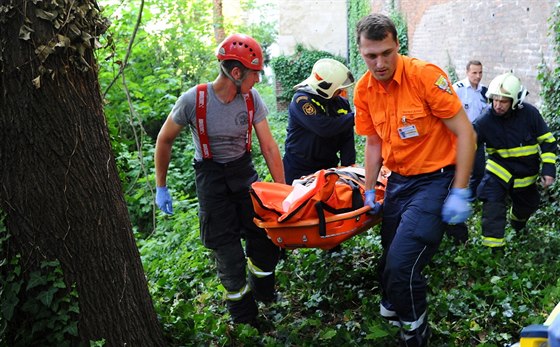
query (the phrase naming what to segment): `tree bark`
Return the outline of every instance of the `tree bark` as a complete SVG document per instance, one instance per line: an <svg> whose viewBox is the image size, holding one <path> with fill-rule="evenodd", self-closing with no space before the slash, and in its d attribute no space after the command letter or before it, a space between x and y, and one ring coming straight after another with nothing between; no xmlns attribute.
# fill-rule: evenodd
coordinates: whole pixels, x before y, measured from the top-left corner
<svg viewBox="0 0 560 347"><path fill-rule="evenodd" d="M129 219L104 117L95 61L92 48L94 37L105 30L96 16L97 4L93 1L55 2L0 0L0 115L0 206L6 215L5 225L10 238L6 255L20 254L26 271L38 267L41 261L59 259L67 287L76 286L80 311L78 319L79 340L88 345L88 341L105 339L107 346L165 346L162 330L155 313ZM60 3L65 3L56 11L52 9ZM56 19L47 16L58 13Z"/></svg>
<svg viewBox="0 0 560 347"><path fill-rule="evenodd" d="M223 11L223 5L222 0L213 0L213 18L214 36L217 43L221 43L225 38L224 24Z"/></svg>

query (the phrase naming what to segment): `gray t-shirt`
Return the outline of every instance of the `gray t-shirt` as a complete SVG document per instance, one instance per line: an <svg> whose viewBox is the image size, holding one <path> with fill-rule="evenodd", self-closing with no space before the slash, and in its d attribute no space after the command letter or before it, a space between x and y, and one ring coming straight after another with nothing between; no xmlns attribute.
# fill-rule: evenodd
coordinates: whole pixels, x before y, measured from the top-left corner
<svg viewBox="0 0 560 347"><path fill-rule="evenodd" d="M246 102L242 96L238 94L232 102L225 104L218 99L214 92L212 83L208 83L208 91L206 119L210 148L214 161L221 163L226 163L239 158L246 152L246 139L248 127L248 119ZM178 99L171 112L171 117L177 124L190 127L195 149L195 160L203 160L196 124L196 107L195 103L196 93L196 86L187 91ZM268 110L256 89L251 89L254 102L254 112L253 125L263 121L268 113Z"/></svg>

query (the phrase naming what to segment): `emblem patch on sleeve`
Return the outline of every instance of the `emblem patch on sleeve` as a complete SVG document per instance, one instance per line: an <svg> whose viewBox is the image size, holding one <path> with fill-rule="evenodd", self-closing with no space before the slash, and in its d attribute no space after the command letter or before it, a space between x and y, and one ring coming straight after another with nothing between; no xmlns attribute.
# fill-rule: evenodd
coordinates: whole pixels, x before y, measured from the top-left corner
<svg viewBox="0 0 560 347"><path fill-rule="evenodd" d="M316 109L314 105L308 102L302 106L302 108L303 112L307 115L316 115L317 113Z"/></svg>
<svg viewBox="0 0 560 347"><path fill-rule="evenodd" d="M451 89L447 79L442 75L441 74L437 80L436 79L435 85L440 89L452 95L453 93Z"/></svg>

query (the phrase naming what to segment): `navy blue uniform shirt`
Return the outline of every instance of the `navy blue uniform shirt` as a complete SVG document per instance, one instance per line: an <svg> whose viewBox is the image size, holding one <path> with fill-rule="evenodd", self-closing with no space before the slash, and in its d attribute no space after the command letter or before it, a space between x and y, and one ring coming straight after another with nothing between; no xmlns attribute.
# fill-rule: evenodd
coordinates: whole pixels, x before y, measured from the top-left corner
<svg viewBox="0 0 560 347"><path fill-rule="evenodd" d="M289 106L289 116L285 149L284 163L287 183L291 183L293 179L310 174L322 169L339 166L347 166L355 164L356 155L354 139L354 114L347 99L339 96L328 99L300 90L294 96Z"/></svg>

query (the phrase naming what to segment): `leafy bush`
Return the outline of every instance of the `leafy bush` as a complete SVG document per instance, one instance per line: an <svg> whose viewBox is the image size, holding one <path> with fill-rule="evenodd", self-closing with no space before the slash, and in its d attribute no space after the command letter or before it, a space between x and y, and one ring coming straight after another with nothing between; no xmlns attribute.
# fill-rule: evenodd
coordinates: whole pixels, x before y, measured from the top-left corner
<svg viewBox="0 0 560 347"><path fill-rule="evenodd" d="M0 346L71 346L73 342L77 341L78 331L77 323L79 310L76 288L68 288L64 282L62 270L58 261L44 261L36 268L31 268L29 263L22 267L21 255L8 256L6 247L10 238L4 225L3 216L0 216Z"/></svg>
<svg viewBox="0 0 560 347"><path fill-rule="evenodd" d="M348 29L349 57L349 64L350 70L354 73L357 78L365 73L367 69L367 67L361 56L357 45L356 34L356 24L361 18L370 13L371 10L370 1L366 0L356 0L352 1L348 1L348 23L349 31Z"/></svg>
<svg viewBox="0 0 560 347"><path fill-rule="evenodd" d="M538 78L541 81L542 85L541 95L543 99L543 105L541 110L550 127L554 134L556 139L560 139L560 7L557 6L555 12L551 15L550 22L549 35L554 38L554 51L556 52L555 61L555 67L551 68L544 63L540 64Z"/></svg>
<svg viewBox="0 0 560 347"><path fill-rule="evenodd" d="M394 23L397 30L397 34L399 42L399 53L403 55L408 55L408 27L405 16L399 11L394 8L390 12L389 16Z"/></svg>

